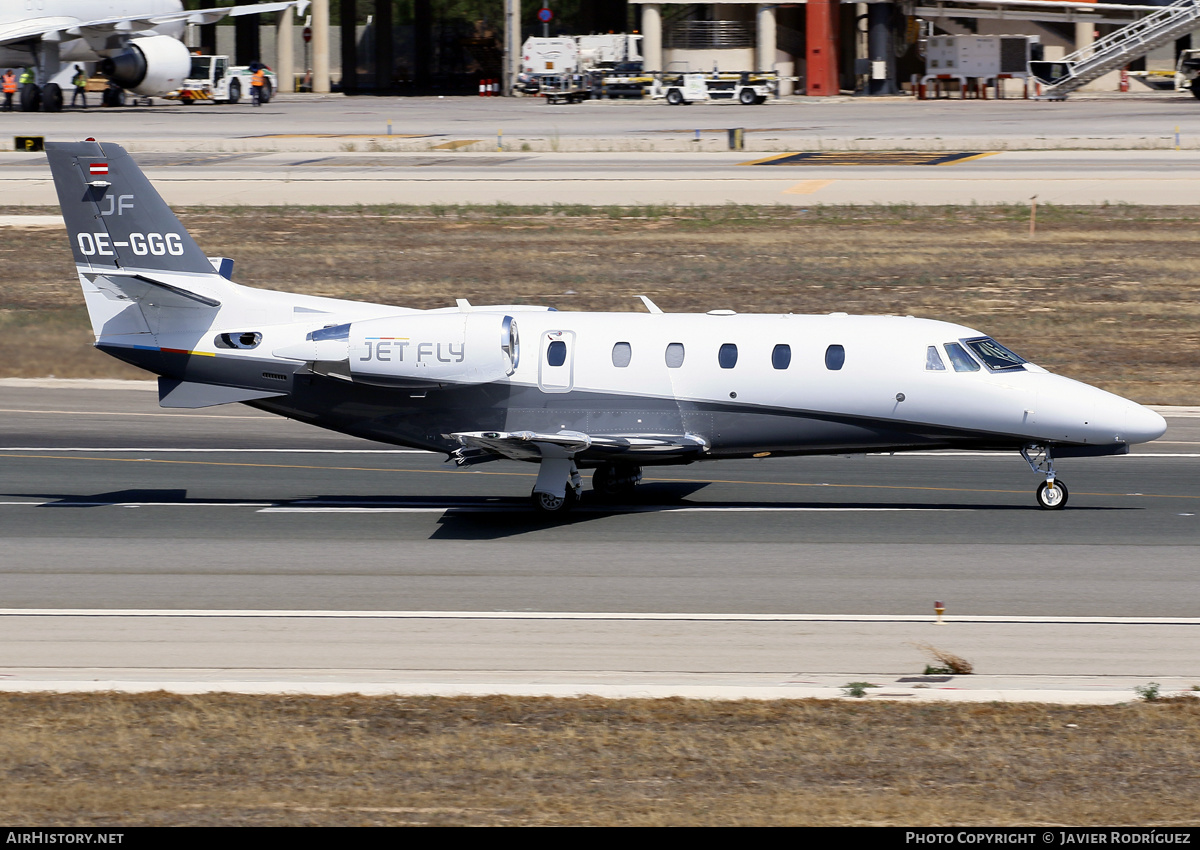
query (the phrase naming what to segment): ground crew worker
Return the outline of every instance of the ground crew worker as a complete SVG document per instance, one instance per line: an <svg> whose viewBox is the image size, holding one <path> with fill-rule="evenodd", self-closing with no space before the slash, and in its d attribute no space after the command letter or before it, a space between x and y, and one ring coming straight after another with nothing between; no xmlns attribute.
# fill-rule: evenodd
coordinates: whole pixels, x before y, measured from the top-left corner
<svg viewBox="0 0 1200 850"><path fill-rule="evenodd" d="M261 104L263 88L265 83L265 68L260 65L254 72L251 80L251 84L253 105L258 108Z"/></svg>
<svg viewBox="0 0 1200 850"><path fill-rule="evenodd" d="M3 111L13 111L13 97L18 89L18 83L17 78L12 69L8 68L2 79L2 87L4 95L4 100Z"/></svg>
<svg viewBox="0 0 1200 850"><path fill-rule="evenodd" d="M88 80L88 76L81 66L75 65L75 74L72 79L74 87L74 92L72 97L71 106L74 107L77 98L82 98L83 104L83 108L87 109L87 100L86 96Z"/></svg>

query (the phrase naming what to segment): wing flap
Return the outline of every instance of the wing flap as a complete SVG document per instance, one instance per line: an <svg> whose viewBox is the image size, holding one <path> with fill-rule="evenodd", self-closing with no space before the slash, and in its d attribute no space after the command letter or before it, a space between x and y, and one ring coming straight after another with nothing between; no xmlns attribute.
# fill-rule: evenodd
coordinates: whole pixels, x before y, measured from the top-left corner
<svg viewBox="0 0 1200 850"><path fill-rule="evenodd" d="M539 460L546 457L593 457L597 459L629 454L637 456L654 455L663 456L697 454L707 451L708 443L703 438L689 434L632 434L594 435L571 431L561 431L553 434L528 431L505 432L490 431L486 432L457 432L444 436L457 440L462 447L451 454L459 466L473 465L500 456L518 460Z"/></svg>

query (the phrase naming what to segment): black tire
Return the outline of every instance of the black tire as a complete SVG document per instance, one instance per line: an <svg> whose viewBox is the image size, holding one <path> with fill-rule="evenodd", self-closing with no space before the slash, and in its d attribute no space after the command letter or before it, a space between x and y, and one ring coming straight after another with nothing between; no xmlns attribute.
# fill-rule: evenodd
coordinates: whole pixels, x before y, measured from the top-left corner
<svg viewBox="0 0 1200 850"><path fill-rule="evenodd" d="M1200 100L1200 75L1192 79L1191 86L1191 91L1194 97Z"/></svg>
<svg viewBox="0 0 1200 850"><path fill-rule="evenodd" d="M747 87L741 90L738 97L741 104L746 105L755 105L758 101L758 96L753 89Z"/></svg>
<svg viewBox="0 0 1200 850"><path fill-rule="evenodd" d="M1062 481L1056 479L1051 488L1051 482L1045 481L1037 488L1036 497L1039 507L1045 510L1061 510L1067 504L1069 493Z"/></svg>
<svg viewBox="0 0 1200 850"><path fill-rule="evenodd" d="M673 106L682 104L684 101L682 94L679 89L673 88L668 90L666 97L666 100L668 104Z"/></svg>
<svg viewBox="0 0 1200 850"><path fill-rule="evenodd" d="M50 113L61 112L63 107L63 96L61 88L57 83L48 83L42 90L42 111Z"/></svg>
<svg viewBox="0 0 1200 850"><path fill-rule="evenodd" d="M106 107L122 107L124 104L124 91L118 87L110 86L103 91L102 98L102 105Z"/></svg>
<svg viewBox="0 0 1200 850"><path fill-rule="evenodd" d="M31 83L22 87L20 93L20 100L21 110L27 112L32 112L39 111L41 103L41 90L39 86Z"/></svg>
<svg viewBox="0 0 1200 850"><path fill-rule="evenodd" d="M563 515L570 509L575 500L574 492L569 486L562 498L547 494L534 491L531 495L531 501L534 508L537 512L547 515Z"/></svg>
<svg viewBox="0 0 1200 850"><path fill-rule="evenodd" d="M270 100L273 94L270 80L265 77L263 86L261 87L260 96L260 104L267 104Z"/></svg>
<svg viewBox="0 0 1200 850"><path fill-rule="evenodd" d="M241 88L240 81L236 79L230 81L226 103L232 105L237 104L241 97Z"/></svg>
<svg viewBox="0 0 1200 850"><path fill-rule="evenodd" d="M764 95L761 95L756 98L755 103L756 105L760 105L765 104L768 98Z"/></svg>
<svg viewBox="0 0 1200 850"><path fill-rule="evenodd" d="M633 493L641 476L641 468L631 464L618 464L605 462L599 465L594 472L592 478L592 489L599 496L606 498L626 498Z"/></svg>

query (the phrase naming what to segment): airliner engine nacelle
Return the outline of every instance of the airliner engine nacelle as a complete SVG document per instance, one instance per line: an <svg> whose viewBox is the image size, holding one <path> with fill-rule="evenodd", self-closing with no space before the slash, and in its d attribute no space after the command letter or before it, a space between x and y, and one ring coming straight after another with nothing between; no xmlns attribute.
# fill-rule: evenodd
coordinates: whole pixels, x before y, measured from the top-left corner
<svg viewBox="0 0 1200 850"><path fill-rule="evenodd" d="M494 314L460 313L422 314L366 320L316 331L309 335L312 355L305 354L303 359L311 359L313 371L366 384L403 388L426 388L440 385L489 383L513 374L519 361L519 341L516 323L512 317ZM290 357L299 354L297 346L275 353Z"/></svg>
<svg viewBox="0 0 1200 850"><path fill-rule="evenodd" d="M178 89L190 71L191 59L185 44L174 38L162 35L134 39L123 49L104 58L99 65L99 71L123 88L146 96L166 93Z"/></svg>

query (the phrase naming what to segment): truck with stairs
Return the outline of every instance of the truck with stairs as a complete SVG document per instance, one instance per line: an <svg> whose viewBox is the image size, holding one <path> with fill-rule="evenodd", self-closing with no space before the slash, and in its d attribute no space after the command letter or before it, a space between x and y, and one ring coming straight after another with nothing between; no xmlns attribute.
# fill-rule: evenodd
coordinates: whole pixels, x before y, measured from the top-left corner
<svg viewBox="0 0 1200 850"><path fill-rule="evenodd" d="M1029 62L1030 72L1044 87L1039 97L1045 100L1063 100L1073 91L1111 71L1121 68L1150 51L1183 36L1200 27L1200 0L1176 0L1169 5L1159 7L1153 12L1058 60L1034 61Z"/></svg>

